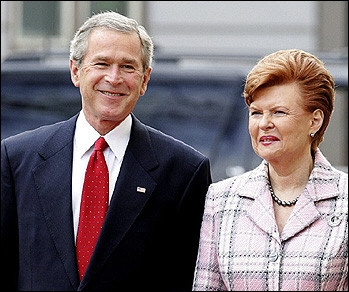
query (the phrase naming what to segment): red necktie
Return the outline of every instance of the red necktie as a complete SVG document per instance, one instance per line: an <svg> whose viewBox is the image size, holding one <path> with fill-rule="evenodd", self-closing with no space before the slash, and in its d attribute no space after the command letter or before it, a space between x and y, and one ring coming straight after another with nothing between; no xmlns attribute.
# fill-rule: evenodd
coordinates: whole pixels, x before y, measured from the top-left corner
<svg viewBox="0 0 349 292"><path fill-rule="evenodd" d="M80 210L80 214L77 237L76 244L78 268L81 281L91 257L101 229L108 206L109 180L108 170L103 153L103 151L108 145L103 137L100 137L95 143L95 147L93 152L90 157L86 171L82 195Z"/></svg>

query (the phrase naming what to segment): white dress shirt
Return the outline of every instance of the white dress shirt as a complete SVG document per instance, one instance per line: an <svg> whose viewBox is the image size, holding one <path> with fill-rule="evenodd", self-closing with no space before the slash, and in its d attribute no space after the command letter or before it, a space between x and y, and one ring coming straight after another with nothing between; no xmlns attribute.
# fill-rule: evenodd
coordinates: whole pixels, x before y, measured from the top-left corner
<svg viewBox="0 0 349 292"><path fill-rule="evenodd" d="M86 170L89 158L93 150L94 142L101 136L87 121L82 110L77 119L73 145L72 185L72 205L75 240L79 221L80 205L84 180ZM120 169L121 165L128 143L130 136L132 121L130 114L121 124L104 136L105 139L109 146L103 151L109 172L109 202L110 202Z"/></svg>

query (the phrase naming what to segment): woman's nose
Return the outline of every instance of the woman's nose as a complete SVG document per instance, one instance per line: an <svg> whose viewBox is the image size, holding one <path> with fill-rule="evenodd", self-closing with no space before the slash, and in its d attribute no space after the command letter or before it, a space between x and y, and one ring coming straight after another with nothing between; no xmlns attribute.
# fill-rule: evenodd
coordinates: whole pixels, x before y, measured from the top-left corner
<svg viewBox="0 0 349 292"><path fill-rule="evenodd" d="M270 128L274 126L272 119L272 116L268 113L264 113L262 116L261 120L260 121L260 128L264 129L265 128Z"/></svg>

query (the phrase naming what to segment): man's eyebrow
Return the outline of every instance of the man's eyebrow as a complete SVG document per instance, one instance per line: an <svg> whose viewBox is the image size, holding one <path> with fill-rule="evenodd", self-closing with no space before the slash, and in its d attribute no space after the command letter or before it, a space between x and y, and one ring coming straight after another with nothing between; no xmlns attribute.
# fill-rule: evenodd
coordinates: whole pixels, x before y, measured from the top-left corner
<svg viewBox="0 0 349 292"><path fill-rule="evenodd" d="M106 61L110 62L113 61L113 58L106 56L96 56L91 60L90 64L91 62L102 61ZM135 58L131 58L123 57L119 60L121 60L121 62L127 63L136 64L138 63L136 59Z"/></svg>

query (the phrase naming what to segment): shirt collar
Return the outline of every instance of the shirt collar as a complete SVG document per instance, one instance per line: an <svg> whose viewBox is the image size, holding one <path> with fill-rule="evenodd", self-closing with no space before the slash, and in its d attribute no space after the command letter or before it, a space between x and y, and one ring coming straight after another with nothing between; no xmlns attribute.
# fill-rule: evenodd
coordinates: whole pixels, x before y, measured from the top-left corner
<svg viewBox="0 0 349 292"><path fill-rule="evenodd" d="M88 151L89 151L95 142L101 135L88 123L82 109L77 119L75 132L74 139L74 148L77 154L80 158ZM131 131L132 121L131 115L128 115L123 122L111 131L104 136L104 137L110 148L119 161L121 160L126 150L130 136Z"/></svg>

